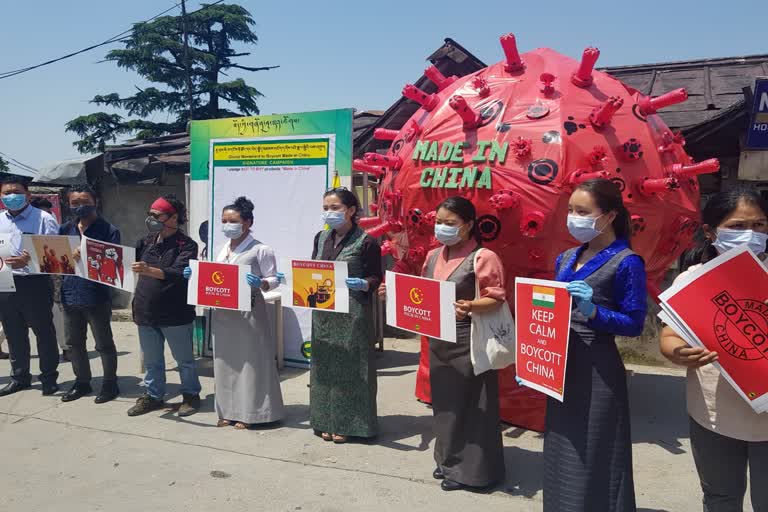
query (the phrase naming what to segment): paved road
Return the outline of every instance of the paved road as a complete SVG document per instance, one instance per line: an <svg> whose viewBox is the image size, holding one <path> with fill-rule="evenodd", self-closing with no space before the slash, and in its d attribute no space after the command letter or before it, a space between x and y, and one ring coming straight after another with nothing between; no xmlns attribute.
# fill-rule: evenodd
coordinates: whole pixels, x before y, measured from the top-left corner
<svg viewBox="0 0 768 512"><path fill-rule="evenodd" d="M308 424L308 372L287 369L281 376L288 417L280 426L262 430L243 431L216 428L213 407L213 382L210 364L201 368L204 400L202 413L180 420L169 410L129 419L124 413L141 392L138 378L135 327L129 323L114 323L120 354L121 387L125 395L111 404L95 405L90 397L64 405L58 398L41 396L38 383L33 389L0 400L0 497L2 511L111 512L158 510L186 512L220 510L235 511L475 511L541 511L541 436L511 427L504 431L507 478L505 484L492 494L444 493L431 477L433 437L431 431L431 411L412 398L418 346L413 340L387 340L387 350L379 359L379 407L381 434L376 444L333 445L313 436ZM629 382L632 395L636 486L640 511L701 511L700 494L690 455L684 405L682 373L675 371L638 367ZM170 402L178 404L178 375L169 356ZM0 360L0 385L7 383L8 362ZM68 387L72 379L71 367L62 366L62 381ZM99 376L98 358L92 353L93 372Z"/></svg>

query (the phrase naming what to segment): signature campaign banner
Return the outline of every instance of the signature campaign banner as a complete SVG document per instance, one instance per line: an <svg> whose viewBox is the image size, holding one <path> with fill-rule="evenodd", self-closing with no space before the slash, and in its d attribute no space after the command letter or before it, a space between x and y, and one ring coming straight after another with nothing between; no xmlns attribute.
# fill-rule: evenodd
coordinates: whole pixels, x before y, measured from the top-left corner
<svg viewBox="0 0 768 512"><path fill-rule="evenodd" d="M455 296L455 282L441 281L386 271L385 280L387 292L386 310L387 324L408 331L449 342L456 343Z"/></svg>
<svg viewBox="0 0 768 512"><path fill-rule="evenodd" d="M564 397L572 302L571 296L566 289L566 283L537 279L515 278L516 368L517 376L526 386L539 391L562 402Z"/></svg>
<svg viewBox="0 0 768 512"><path fill-rule="evenodd" d="M330 312L349 313L349 290L346 284L348 269L346 262L289 259L283 258L281 262L280 269L286 269L285 276L286 283L280 287L283 305L293 308L320 310Z"/></svg>
<svg viewBox="0 0 768 512"><path fill-rule="evenodd" d="M699 346L718 353L719 357L715 365L723 376L758 414L768 411L768 305L764 304L768 287L768 270L745 245L725 253L680 279L660 296L662 311L658 316L692 346Z"/></svg>
<svg viewBox="0 0 768 512"><path fill-rule="evenodd" d="M214 308L247 311L251 311L251 290L246 281L246 274L250 271L250 266L233 264L217 263L194 260L190 260L189 263L192 273L188 286L188 304Z"/></svg>

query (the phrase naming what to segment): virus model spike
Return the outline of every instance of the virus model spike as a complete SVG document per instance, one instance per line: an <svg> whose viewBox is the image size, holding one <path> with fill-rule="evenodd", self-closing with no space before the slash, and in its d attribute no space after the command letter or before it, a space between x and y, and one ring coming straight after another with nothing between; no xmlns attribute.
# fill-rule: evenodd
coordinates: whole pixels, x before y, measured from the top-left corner
<svg viewBox="0 0 768 512"><path fill-rule="evenodd" d="M589 86L593 83L593 78L592 73L595 64L599 57L600 53L599 49L593 47L589 47L584 50L579 67L570 78L573 84L579 87L585 88Z"/></svg>
<svg viewBox="0 0 768 512"><path fill-rule="evenodd" d="M518 51L515 36L510 33L500 37L500 42L504 52L506 60L504 68L506 72L510 73L522 70L524 67L523 62Z"/></svg>
<svg viewBox="0 0 768 512"><path fill-rule="evenodd" d="M359 218L357 222L359 226L363 229L369 229L375 227L381 223L381 219L377 216L371 217L365 217Z"/></svg>
<svg viewBox="0 0 768 512"><path fill-rule="evenodd" d="M396 130L381 128L376 128L374 131L374 137L376 140L389 141L394 141L397 137L399 132Z"/></svg>
<svg viewBox="0 0 768 512"><path fill-rule="evenodd" d="M554 74L548 73L542 73L540 76L540 90L545 97L549 97L553 95L555 91L554 82L556 78Z"/></svg>
<svg viewBox="0 0 768 512"><path fill-rule="evenodd" d="M367 152L364 156L364 163L375 166L388 167L394 170L398 170L402 167L403 163L402 159L397 156L393 156L381 155L377 153Z"/></svg>
<svg viewBox="0 0 768 512"><path fill-rule="evenodd" d="M447 77L443 75L437 67L432 65L426 69L424 73L426 77L430 79L437 87L439 92L443 90L459 78L456 76Z"/></svg>
<svg viewBox="0 0 768 512"><path fill-rule="evenodd" d="M606 179L610 176L608 172L604 171L593 171L590 169L578 169L569 176L569 182L575 186L592 179Z"/></svg>
<svg viewBox="0 0 768 512"><path fill-rule="evenodd" d="M439 104L440 100L438 96L434 94L429 94L411 84L407 84L403 89L402 94L405 97L419 104L425 111L431 112Z"/></svg>
<svg viewBox="0 0 768 512"><path fill-rule="evenodd" d="M364 160L360 159L354 159L352 165L352 170L361 173L366 173L371 174L378 178L384 175L386 172L382 167L378 167L374 165L367 164Z"/></svg>
<svg viewBox="0 0 768 512"><path fill-rule="evenodd" d="M688 165L678 164L673 164L669 170L670 174L677 178L690 177L697 175L717 172L720 168L720 163L718 159L713 158L697 163Z"/></svg>
<svg viewBox="0 0 768 512"><path fill-rule="evenodd" d="M638 188L641 193L646 196L658 193L677 190L680 186L679 181L673 177L669 177L667 178L645 178L640 184Z"/></svg>
<svg viewBox="0 0 768 512"><path fill-rule="evenodd" d="M616 112L622 107L624 100L614 96L605 101L603 104L593 109L589 117L590 121L595 128L599 130L608 125Z"/></svg>
<svg viewBox="0 0 768 512"><path fill-rule="evenodd" d="M659 110L668 106L684 102L687 100L688 96L686 89L680 88L657 97L644 96L639 100L638 105L640 113L645 116L656 113Z"/></svg>
<svg viewBox="0 0 768 512"><path fill-rule="evenodd" d="M478 93L481 98L487 97L491 91L488 83L481 75L477 75L472 81L472 86Z"/></svg>
<svg viewBox="0 0 768 512"><path fill-rule="evenodd" d="M399 222L388 220L370 229L366 230L367 234L374 238L378 238L386 234L391 233L396 233L402 231L403 227Z"/></svg>
<svg viewBox="0 0 768 512"><path fill-rule="evenodd" d="M480 115L471 109L471 108L467 103L464 97L460 95L453 95L449 101L449 105L461 118L463 122L463 126L465 130L475 128L478 126L481 120Z"/></svg>

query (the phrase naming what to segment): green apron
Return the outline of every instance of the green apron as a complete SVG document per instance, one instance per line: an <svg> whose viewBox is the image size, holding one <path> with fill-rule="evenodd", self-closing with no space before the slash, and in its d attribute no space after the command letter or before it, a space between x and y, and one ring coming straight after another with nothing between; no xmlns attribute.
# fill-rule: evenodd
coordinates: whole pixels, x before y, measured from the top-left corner
<svg viewBox="0 0 768 512"><path fill-rule="evenodd" d="M312 353L310 385L310 424L315 431L355 437L374 437L377 432L377 412L376 397L377 389L376 372L373 362L374 335L371 298L372 292L350 291L349 313L334 313L315 310L312 314ZM359 227L355 227L335 261L347 263L349 277L362 277L361 253L366 235ZM318 255L322 254L322 250L332 230L321 232L318 242Z"/></svg>

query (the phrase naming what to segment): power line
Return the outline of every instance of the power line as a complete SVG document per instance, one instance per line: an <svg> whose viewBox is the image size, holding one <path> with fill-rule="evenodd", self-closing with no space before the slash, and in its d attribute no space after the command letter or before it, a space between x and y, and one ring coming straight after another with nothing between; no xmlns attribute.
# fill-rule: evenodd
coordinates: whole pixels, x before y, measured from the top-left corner
<svg viewBox="0 0 768 512"><path fill-rule="evenodd" d="M120 33L102 42L68 54L36 65L0 73L0 80L18 75L42 67L64 60L89 51L99 47L118 42L124 41L126 35L133 31L133 27ZM143 23L148 23L173 10L180 6L181 2L147 20Z"/></svg>
<svg viewBox="0 0 768 512"><path fill-rule="evenodd" d="M15 159L7 154L0 151L0 156L4 157L4 158L8 163L17 167L36 174L40 171L34 168Z"/></svg>

